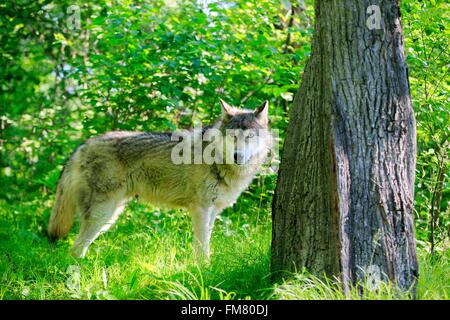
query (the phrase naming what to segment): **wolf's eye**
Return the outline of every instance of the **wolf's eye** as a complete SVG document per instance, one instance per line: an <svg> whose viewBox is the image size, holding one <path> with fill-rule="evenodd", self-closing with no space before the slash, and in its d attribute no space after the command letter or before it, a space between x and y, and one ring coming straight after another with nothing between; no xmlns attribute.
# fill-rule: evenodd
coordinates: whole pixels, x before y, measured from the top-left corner
<svg viewBox="0 0 450 320"><path fill-rule="evenodd" d="M248 135L248 139L249 137L250 139L254 137L256 135L252 132L251 131Z"/></svg>

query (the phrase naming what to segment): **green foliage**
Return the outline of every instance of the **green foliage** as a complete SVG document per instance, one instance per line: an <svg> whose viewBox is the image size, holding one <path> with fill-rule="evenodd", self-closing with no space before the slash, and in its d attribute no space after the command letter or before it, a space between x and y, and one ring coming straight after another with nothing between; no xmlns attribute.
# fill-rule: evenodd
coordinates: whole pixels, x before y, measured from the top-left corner
<svg viewBox="0 0 450 320"><path fill-rule="evenodd" d="M211 4L207 14L193 1L180 1L178 6L167 6L165 1L136 2L124 1L101 1L96 4L80 2L81 29L70 29L67 23L69 2L56 1L46 5L33 1L8 2L1 5L2 48L1 91L0 95L2 136L0 174L8 187L0 192L1 196L10 199L26 196L38 191L46 193L54 190L61 166L75 146L91 135L115 129L140 130L171 130L211 121L219 114L219 96L232 103L254 108L264 99L270 99L274 126L282 129L286 126L288 103L296 91L298 78L310 50L309 40L312 29L307 15L303 13L294 20L302 27L289 28L285 17L288 12L281 2L252 0L229 5Z"/></svg>
<svg viewBox="0 0 450 320"><path fill-rule="evenodd" d="M449 155L450 147L450 126L449 93L450 85L448 76L450 55L448 51L450 38L448 6L447 1L403 1L403 21L405 33L407 60L410 72L411 93L416 113L418 150L417 160L415 206L417 235L419 240L419 245L425 245L428 241L430 249L433 255L437 244L439 248L448 248L448 241L450 233L450 159Z"/></svg>

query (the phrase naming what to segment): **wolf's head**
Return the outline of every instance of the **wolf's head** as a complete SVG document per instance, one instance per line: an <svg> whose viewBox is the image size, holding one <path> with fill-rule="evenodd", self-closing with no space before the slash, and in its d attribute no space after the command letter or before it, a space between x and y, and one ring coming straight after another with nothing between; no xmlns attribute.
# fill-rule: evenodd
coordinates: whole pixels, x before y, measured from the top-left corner
<svg viewBox="0 0 450 320"><path fill-rule="evenodd" d="M268 101L264 101L256 110L242 109L231 106L221 99L220 101L222 108L222 117L219 129L225 137L224 142L224 151L226 162L241 165L249 164L253 162L257 163L261 159L255 159L266 155L267 151L270 146L271 139L269 131L269 125L268 110L269 106Z"/></svg>

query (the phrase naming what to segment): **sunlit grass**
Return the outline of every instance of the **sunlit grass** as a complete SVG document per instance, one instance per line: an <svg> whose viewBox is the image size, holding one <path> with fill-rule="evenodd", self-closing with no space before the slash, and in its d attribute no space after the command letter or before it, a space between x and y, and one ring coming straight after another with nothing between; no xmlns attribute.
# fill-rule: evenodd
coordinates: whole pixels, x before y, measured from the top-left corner
<svg viewBox="0 0 450 320"><path fill-rule="evenodd" d="M0 202L0 299L401 299L406 298L387 285L376 291L365 290L365 295L360 296L356 290L345 295L337 282L312 276L305 273L298 273L288 281L275 285L270 284L270 240L271 234L270 217L267 205L254 208L241 199L232 211L228 209L216 223L212 241L212 257L210 263L197 263L193 256L191 241L192 234L189 216L181 211L162 211L132 203L111 230L93 243L85 259L79 260L69 256L69 249L76 234L77 225L68 238L55 244L49 244L45 236L45 227L52 201L35 201L15 205ZM417 292L420 299L449 299L449 257L448 253L432 264L420 253L420 279Z"/></svg>
<svg viewBox="0 0 450 320"><path fill-rule="evenodd" d="M447 300L450 299L450 250L447 248L445 252L440 256L438 256L432 263L429 256L425 253L419 254L419 270L418 297L422 299L432 300L437 299L443 299Z"/></svg>
<svg viewBox="0 0 450 320"><path fill-rule="evenodd" d="M352 287L345 293L339 281L326 278L320 278L305 272L293 275L293 279L275 287L273 297L277 299L293 300L379 300L408 299L411 297L409 293L401 292L388 283L380 282L376 289L371 286L366 280Z"/></svg>

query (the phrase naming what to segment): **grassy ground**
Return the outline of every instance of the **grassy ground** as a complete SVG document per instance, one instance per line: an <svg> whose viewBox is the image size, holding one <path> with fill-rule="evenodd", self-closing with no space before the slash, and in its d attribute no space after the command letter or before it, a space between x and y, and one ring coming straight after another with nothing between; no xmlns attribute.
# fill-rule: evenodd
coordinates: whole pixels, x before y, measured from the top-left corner
<svg viewBox="0 0 450 320"><path fill-rule="evenodd" d="M346 298L337 286L304 274L297 275L291 282L274 286L270 284L269 257L271 229L268 205L254 206L255 201L242 196L235 208L226 210L216 224L212 245L212 259L210 265L197 265L192 256L190 221L188 216L180 211L162 211L134 203L130 204L115 226L92 245L85 259L79 260L69 257L68 252L78 227L77 225L68 238L53 245L49 244L45 236L45 228L52 202L39 199L19 204L11 204L0 200L0 299L201 299L331 299L360 298L355 292ZM448 299L450 288L449 262L450 256L449 251L432 264L420 250L420 280L417 293L420 299ZM403 298L388 287L380 292L369 294L363 298L378 299Z"/></svg>

